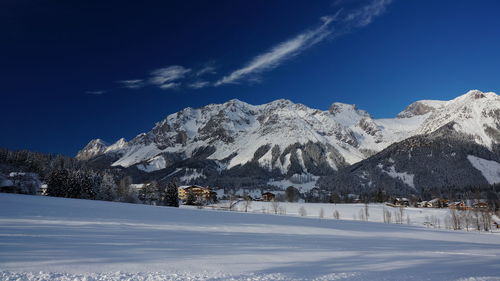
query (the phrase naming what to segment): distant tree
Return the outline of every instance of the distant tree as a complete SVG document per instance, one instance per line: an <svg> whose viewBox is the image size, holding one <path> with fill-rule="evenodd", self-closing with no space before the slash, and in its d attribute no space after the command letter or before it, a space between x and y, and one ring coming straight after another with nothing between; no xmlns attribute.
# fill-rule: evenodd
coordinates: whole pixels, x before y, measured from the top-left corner
<svg viewBox="0 0 500 281"><path fill-rule="evenodd" d="M384 207L383 210L383 217L384 223L389 223L389 225L392 221L392 213Z"/></svg>
<svg viewBox="0 0 500 281"><path fill-rule="evenodd" d="M66 197L66 188L68 184L69 180L69 171L66 169L55 169L48 175L47 180L47 195L55 197Z"/></svg>
<svg viewBox="0 0 500 281"><path fill-rule="evenodd" d="M124 176L120 181L118 185L118 196L120 199L120 201L124 201L122 200L127 196L130 191L130 189L132 182L132 178L129 176Z"/></svg>
<svg viewBox="0 0 500 281"><path fill-rule="evenodd" d="M286 196L286 200L289 202L294 202L298 201L300 194L298 189L292 186L288 186L290 187L287 187L285 192Z"/></svg>
<svg viewBox="0 0 500 281"><path fill-rule="evenodd" d="M341 201L341 199L339 195L337 194L339 193L334 192L332 193L331 193L329 202L332 203L340 203Z"/></svg>
<svg viewBox="0 0 500 281"><path fill-rule="evenodd" d="M47 189L47 194L51 196L72 198L91 199L95 199L101 183L101 179L99 175L92 171L80 170L58 169L50 173L47 179L48 188Z"/></svg>
<svg viewBox="0 0 500 281"><path fill-rule="evenodd" d="M175 207L179 207L178 188L178 187L175 181L174 181L172 182L171 182L167 185L165 193L164 204L166 206Z"/></svg>
<svg viewBox="0 0 500 281"><path fill-rule="evenodd" d="M364 210L364 214L365 220L368 220L369 218L369 206L368 201L365 201Z"/></svg>
<svg viewBox="0 0 500 281"><path fill-rule="evenodd" d="M245 195L244 198L244 212L248 212L248 208L251 206L252 202L252 197L248 195Z"/></svg>
<svg viewBox="0 0 500 281"><path fill-rule="evenodd" d="M122 199L121 201L127 203L135 203L133 204L141 203L140 199L138 197L137 191L131 187L129 185L129 189L125 195Z"/></svg>
<svg viewBox="0 0 500 281"><path fill-rule="evenodd" d="M132 181L131 177L127 176L123 178L122 178L118 186L118 195L119 201L127 203L139 203L140 201L138 197L137 191L132 187Z"/></svg>
<svg viewBox="0 0 500 281"><path fill-rule="evenodd" d="M151 182L143 185L142 189L139 192L139 199L145 204L154 205L158 203L159 199L158 184L155 180Z"/></svg>
<svg viewBox="0 0 500 281"><path fill-rule="evenodd" d="M333 217L338 220L339 218L340 220L340 212L339 214L338 210L334 210L333 213Z"/></svg>
<svg viewBox="0 0 500 281"><path fill-rule="evenodd" d="M272 202L271 200L271 207L274 214L278 214L280 205L278 201L277 200L273 200Z"/></svg>
<svg viewBox="0 0 500 281"><path fill-rule="evenodd" d="M300 216L307 216L307 212L304 206L301 206L298 211Z"/></svg>
<svg viewBox="0 0 500 281"><path fill-rule="evenodd" d="M107 173L103 174L102 179L99 190L96 196L96 199L100 200L109 201L113 201L117 200L117 190L118 188L114 179L112 175Z"/></svg>

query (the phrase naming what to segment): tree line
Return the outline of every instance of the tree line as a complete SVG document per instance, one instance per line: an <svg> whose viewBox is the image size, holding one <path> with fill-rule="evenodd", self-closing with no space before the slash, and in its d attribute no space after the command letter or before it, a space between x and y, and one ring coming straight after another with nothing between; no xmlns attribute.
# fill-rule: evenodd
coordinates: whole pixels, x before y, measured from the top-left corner
<svg viewBox="0 0 500 281"><path fill-rule="evenodd" d="M132 179L126 176L117 181L112 174L105 172L98 172L86 169L74 170L63 168L54 169L46 178L47 188L47 196L84 199L111 201L131 203L140 203L154 205L179 207L177 183L173 182L166 184L160 184L156 182L145 184L138 191L132 184Z"/></svg>

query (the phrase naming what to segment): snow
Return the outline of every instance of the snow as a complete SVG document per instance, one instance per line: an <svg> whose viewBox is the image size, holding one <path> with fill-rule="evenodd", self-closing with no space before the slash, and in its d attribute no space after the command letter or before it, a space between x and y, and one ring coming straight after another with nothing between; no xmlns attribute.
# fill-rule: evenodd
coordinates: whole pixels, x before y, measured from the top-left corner
<svg viewBox="0 0 500 281"><path fill-rule="evenodd" d="M189 184L190 182L195 180L199 178L205 178L205 176L202 171L203 170L191 168L187 168L185 171L184 175L180 177L180 181L183 183L185 183Z"/></svg>
<svg viewBox="0 0 500 281"><path fill-rule="evenodd" d="M141 164L137 166L137 168L143 171L147 172L151 172L163 169L166 167L166 161L162 155L151 158L146 164Z"/></svg>
<svg viewBox="0 0 500 281"><path fill-rule="evenodd" d="M298 189L302 192L306 192L310 190L315 187L316 187L316 180L308 182L302 183L295 183L287 179L286 180L282 180L278 181L274 180L270 180L267 184L269 185L278 187L284 190L289 186L293 186ZM320 177L315 177L318 178Z"/></svg>
<svg viewBox="0 0 500 281"><path fill-rule="evenodd" d="M473 166L475 168L480 171L489 184L493 184L500 183L500 163L499 163L495 161L483 159L472 155L468 155L467 158Z"/></svg>
<svg viewBox="0 0 500 281"><path fill-rule="evenodd" d="M393 166L388 167L388 171L384 169L382 164L378 164L377 167L381 169L382 171L383 172L390 176L390 177L399 179L405 183L407 185L415 189L414 180L414 175L406 172L396 172L395 167Z"/></svg>
<svg viewBox="0 0 500 281"><path fill-rule="evenodd" d="M447 102L446 104L438 109L428 118L425 121L416 132L418 134L430 133L451 122L455 122L454 130L464 133L468 135L472 135L477 143L485 146L491 149L493 144L497 142L485 131L487 127L495 128L499 120L496 120L496 112L500 105L500 97L496 94L492 92L482 92L478 90L471 90L465 94Z"/></svg>
<svg viewBox="0 0 500 281"><path fill-rule="evenodd" d="M316 176L306 173L301 174L296 174L292 175L290 179L276 180L273 179L269 180L267 184L280 188L284 190L290 186L297 188L301 192L307 192L316 187L316 183L320 176Z"/></svg>
<svg viewBox="0 0 500 281"><path fill-rule="evenodd" d="M158 146L152 144L144 146L144 145L135 146L130 150L126 152L124 156L112 164L112 166L121 166L125 168L137 163L150 159L154 157L162 151L156 147Z"/></svg>
<svg viewBox="0 0 500 281"><path fill-rule="evenodd" d="M331 219L331 209L324 209L329 219L307 218L286 216L163 207L35 196L0 194L0 270L0 279L7 280L249 280L500 280L500 234L457 232L412 226ZM252 208L258 208L266 202L252 202ZM370 216L381 211L374 208L370 210ZM339 205L327 205L331 208L340 208ZM341 209L341 217L345 216L345 211ZM293 209L287 204L287 211Z"/></svg>
<svg viewBox="0 0 500 281"><path fill-rule="evenodd" d="M126 140L123 138L121 138L113 144L109 146L105 149L105 152L115 152L120 150L124 148L127 144Z"/></svg>
<svg viewBox="0 0 500 281"><path fill-rule="evenodd" d="M167 152L177 154L184 158L191 157L194 150L213 146L216 151L207 158L221 162L231 156L230 161L224 163L223 169L229 169L252 161L257 150L264 145L272 148L256 161L266 170L279 170L285 176L290 166L290 154L286 155L284 162L279 160L272 163L273 154L271 150L275 147L282 153L291 145L313 143L319 144L328 149L325 160L335 170L342 164L353 164L367 158L371 153L380 151L392 144L418 134L428 134L451 122L455 122L455 130L472 135L477 143L491 149L496 141L489 130L497 128L497 112L500 105L500 98L494 93L485 93L475 90L449 101L422 100L415 103L434 108L424 115L410 115L400 118L372 119L368 113L348 104L334 103L329 110L318 110L286 100L279 100L261 105L251 105L238 100L231 100L222 104L213 104L197 109L187 108L177 113L171 114L148 133L140 134L128 143L123 139L108 147L100 140L93 141L86 147L89 151L81 150L81 157L85 158L99 153L120 152L122 157L111 165L126 167L137 165L140 170L150 172L165 168L160 154ZM304 151L297 150L290 153L297 153L298 164L304 168ZM228 140L224 141L217 135L221 132L228 136ZM182 131L182 145L177 139ZM412 180L400 174L409 184ZM334 151L340 155L332 155Z"/></svg>
<svg viewBox="0 0 500 281"><path fill-rule="evenodd" d="M341 220L360 220L359 213L364 210L365 204L331 204L327 203L279 202L279 206L283 208L287 216L299 216L299 211L302 207L306 209L308 218L318 218L321 209L323 209L326 219L332 219L334 210L339 211ZM432 216L440 219L443 226L444 224L444 219L449 213L448 209L444 208L422 208L404 207L404 219L406 224L406 218L410 217L410 224L416 226L427 226ZM399 212L399 208L387 206L384 204L368 204L369 213L368 222L384 223L383 210L389 210L395 218L395 212ZM262 213L264 209L266 213L272 213L272 207L270 202L258 201L254 201L248 209L249 212L258 213ZM237 207L243 209L241 202ZM353 198L359 197L353 194Z"/></svg>
<svg viewBox="0 0 500 281"><path fill-rule="evenodd" d="M330 110L334 116L333 119L339 123L343 125L348 127L353 126L357 123L364 117L369 117L369 115L366 111L358 109L355 105L336 102L331 105Z"/></svg>

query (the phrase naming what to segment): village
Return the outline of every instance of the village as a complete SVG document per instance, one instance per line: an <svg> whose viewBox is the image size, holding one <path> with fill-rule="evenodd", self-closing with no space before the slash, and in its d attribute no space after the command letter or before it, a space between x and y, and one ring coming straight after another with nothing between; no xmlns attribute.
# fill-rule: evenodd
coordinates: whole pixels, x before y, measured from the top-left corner
<svg viewBox="0 0 500 281"><path fill-rule="evenodd" d="M269 202L273 201L294 202L309 202L318 203L318 200L306 200L301 197L299 191L291 186L284 191L262 191L260 195L240 194L231 193L227 194L223 190L199 185L183 185L178 187L178 198L182 204L191 205L207 205L221 201L260 201ZM438 208L446 208L464 211L471 210L487 210L494 206L490 206L487 199L480 198L455 201L451 201L444 198L437 197L427 201L411 199L404 197L393 197L386 200L385 205L392 207ZM47 195L47 184L40 181L36 173L12 172L5 176L0 177L0 192L7 193L15 193L34 194L43 196ZM342 203L356 203L360 204L369 203L364 200L357 194L349 194L345 197L349 200ZM151 183L145 184L130 184L131 188L137 192L140 196L142 191ZM318 198L325 192L313 187L310 192L314 198ZM341 203L338 201L336 202L330 201L330 203ZM290 191L293 195L286 194Z"/></svg>
<svg viewBox="0 0 500 281"><path fill-rule="evenodd" d="M248 193L244 190L233 191L198 185L183 185L176 188L179 204L185 207L195 207L201 209L267 213L271 214L325 217L325 210L333 206L335 210L331 212L333 218L339 219L343 211L343 219L369 220L374 218L373 214L370 219L368 209L380 209L381 217L375 216L375 221L402 223L406 220L408 224L417 217L421 225L441 228L442 224L457 230L470 227L462 225L469 225L474 215L478 222L482 218L481 227L475 227L483 230L500 229L500 219L494 215L494 211L497 207L495 203L483 198L469 199L454 201L440 197L436 197L428 201L415 198L397 197L387 197L382 201L373 202L357 194L348 194L344 196L331 195L317 188L313 188L306 193L301 193L297 188L290 186L284 190L277 190L255 189ZM15 193L47 196L47 184L39 180L36 173L12 172L0 178L0 192L7 193ZM129 184L129 188L136 198L134 203L139 203L151 205L161 205L157 190L160 186L155 182L144 184ZM423 217L415 212L426 209L430 211L428 216ZM348 218L344 215L348 213Z"/></svg>

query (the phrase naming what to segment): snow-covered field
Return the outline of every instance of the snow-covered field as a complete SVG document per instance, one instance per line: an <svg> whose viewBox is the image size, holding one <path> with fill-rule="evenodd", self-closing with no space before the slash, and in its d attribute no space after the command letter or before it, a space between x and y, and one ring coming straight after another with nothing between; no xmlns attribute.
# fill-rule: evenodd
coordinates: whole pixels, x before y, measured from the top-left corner
<svg viewBox="0 0 500 281"><path fill-rule="evenodd" d="M416 226L342 220L310 218L181 208L173 208L21 195L0 194L0 280L269 280L500 280L500 235L496 234L443 230ZM330 210L325 210L325 216L330 216ZM376 207L370 212L375 217Z"/></svg>
<svg viewBox="0 0 500 281"><path fill-rule="evenodd" d="M338 211L341 220L363 220L361 213L365 214L365 204L339 204L317 203L301 203L279 202L277 207L278 214L290 216L301 216L300 210L302 207L305 211L305 217L314 218L319 218L322 209L324 219L334 219L333 212ZM440 209L434 208L419 208L407 207L403 209L402 219L404 224L419 225L419 226L438 227L438 225L430 226L429 223L439 221L439 227L445 228L445 219L449 214L449 209L445 208ZM392 216L392 223L395 223L396 216L400 214L400 209L396 207L390 207L384 204L368 204L368 216L367 221L374 222L384 222L383 211L385 210L390 212ZM264 213L271 214L275 213L275 209L270 202L256 201L252 201L246 211L253 213ZM245 201L240 201L235 205L234 210L239 211L244 211L245 207ZM229 204L226 202L222 202L215 205L223 208Z"/></svg>

